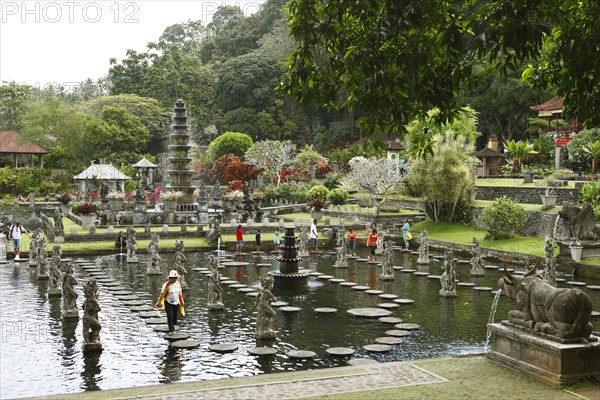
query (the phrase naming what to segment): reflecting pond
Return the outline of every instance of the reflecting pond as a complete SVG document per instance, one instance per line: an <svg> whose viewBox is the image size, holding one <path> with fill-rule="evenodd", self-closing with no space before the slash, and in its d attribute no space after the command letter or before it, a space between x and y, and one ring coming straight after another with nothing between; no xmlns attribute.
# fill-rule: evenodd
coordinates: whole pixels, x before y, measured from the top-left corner
<svg viewBox="0 0 600 400"><path fill-rule="evenodd" d="M424 275L416 275L408 269L440 275L442 271L442 260L435 260L427 266L416 265L416 256L395 252L395 281L380 281L381 267L350 259L348 268L334 268L335 256L326 253L305 258L299 267L350 281L405 298L415 300L413 304L400 305L391 315L421 326L388 353L376 354L362 350L362 346L373 343L394 326L377 320L356 318L345 313L349 308L374 307L387 300L312 276L302 289L274 289L276 298L302 309L295 313L277 312L277 339L259 342L254 338L256 300L223 284L225 311L208 312L206 306L208 276L193 269L208 266L205 253L188 254L187 279L189 290L185 292L186 316L180 323L181 329L202 343L199 348L188 350L172 350L162 336L100 283L100 297L103 352L96 355L82 354L81 322L61 319L61 298L47 296L48 281L38 281L35 270L24 263L0 265L0 320L2 332L0 366L1 387L0 398L55 394L172 382L213 379L346 365L347 359L331 357L324 351L330 347L351 347L357 350L355 358L373 358L383 362L481 353L485 351L486 325L494 295L489 291L477 291L467 287L459 287L456 299L439 297L440 281ZM146 275L146 255L140 255L140 264L128 264L112 256L88 258L108 275L151 306L157 297L172 260L172 255L162 255L161 269L165 276L151 277ZM252 287L258 287L260 276L280 266L274 257L246 255L237 260L249 262L247 266L221 268L221 274ZM456 268L459 281L495 288L502 271L487 269L485 277L470 277L470 264L459 261ZM249 355L247 350L258 345L270 345L278 351L274 357L264 358ZM75 265L75 276L78 281L79 307L83 304L82 284L91 277L81 266ZM221 354L210 351L208 346L214 343L234 343L240 347L233 353ZM297 349L317 352L315 359L298 361L287 357L286 352ZM514 305L509 299L501 297L495 321L503 320ZM592 298L594 311L600 310L600 292L582 287ZM315 307L332 307L338 310L335 314L315 314ZM599 321L594 319L594 330L599 331ZM270 267L257 267L257 263L268 263ZM600 283L584 280L589 286Z"/></svg>

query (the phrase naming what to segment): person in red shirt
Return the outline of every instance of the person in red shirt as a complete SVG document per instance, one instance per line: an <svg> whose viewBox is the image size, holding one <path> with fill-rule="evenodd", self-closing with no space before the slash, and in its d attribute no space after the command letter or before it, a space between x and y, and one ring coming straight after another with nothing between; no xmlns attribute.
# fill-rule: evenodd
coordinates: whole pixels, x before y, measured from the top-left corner
<svg viewBox="0 0 600 400"><path fill-rule="evenodd" d="M349 230L349 232L347 237L348 241L348 255L356 256L355 250L356 248L356 239L357 235L353 230L351 227Z"/></svg>
<svg viewBox="0 0 600 400"><path fill-rule="evenodd" d="M370 249L370 253L368 259L370 261L375 261L375 253L377 246L377 242L378 238L377 231L376 229L373 229L371 234L368 236L367 245Z"/></svg>
<svg viewBox="0 0 600 400"><path fill-rule="evenodd" d="M238 225L236 232L236 254L240 255L242 254L243 240L243 234L242 225Z"/></svg>

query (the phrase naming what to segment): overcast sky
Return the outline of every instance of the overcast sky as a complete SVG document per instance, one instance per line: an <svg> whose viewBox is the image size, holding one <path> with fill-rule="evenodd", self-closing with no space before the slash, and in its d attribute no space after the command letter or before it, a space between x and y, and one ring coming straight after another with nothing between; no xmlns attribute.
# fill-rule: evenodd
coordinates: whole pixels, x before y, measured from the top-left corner
<svg viewBox="0 0 600 400"><path fill-rule="evenodd" d="M219 5L239 5L247 15L255 12L265 0L247 1L200 1L158 0L128 1L118 0L72 1L0 0L0 81L9 81L41 87L51 84L73 85L87 78L95 80L108 72L110 58L123 59L128 48L144 52L147 42L156 41L167 26L189 20L201 20L208 23Z"/></svg>

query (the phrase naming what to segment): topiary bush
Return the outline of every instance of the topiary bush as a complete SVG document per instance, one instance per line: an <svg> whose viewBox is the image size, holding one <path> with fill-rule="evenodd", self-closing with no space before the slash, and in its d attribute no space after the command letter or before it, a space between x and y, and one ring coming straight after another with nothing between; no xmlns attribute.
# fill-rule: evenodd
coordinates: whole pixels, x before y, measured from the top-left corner
<svg viewBox="0 0 600 400"><path fill-rule="evenodd" d="M329 192L327 199L330 202L335 205L343 204L347 203L347 202L349 198L349 194L345 190L339 189L334 189Z"/></svg>
<svg viewBox="0 0 600 400"><path fill-rule="evenodd" d="M210 161L213 161L226 154L233 154L241 158L249 148L253 146L253 141L251 137L243 133L235 132L225 132L210 143L206 153Z"/></svg>
<svg viewBox="0 0 600 400"><path fill-rule="evenodd" d="M309 201L316 198L327 199L329 194L329 189L326 187L322 185L315 185L307 192L306 197Z"/></svg>
<svg viewBox="0 0 600 400"><path fill-rule="evenodd" d="M501 239L507 239L522 229L526 221L526 213L525 208L515 201L503 196L494 201L484 209L482 216L482 220L488 233L485 238L494 240Z"/></svg>

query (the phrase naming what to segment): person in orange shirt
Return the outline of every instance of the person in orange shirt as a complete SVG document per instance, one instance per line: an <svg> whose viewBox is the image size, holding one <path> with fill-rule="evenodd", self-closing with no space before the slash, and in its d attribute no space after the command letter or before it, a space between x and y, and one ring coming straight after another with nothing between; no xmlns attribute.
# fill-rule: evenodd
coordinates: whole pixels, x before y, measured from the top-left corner
<svg viewBox="0 0 600 400"><path fill-rule="evenodd" d="M238 225L236 232L236 252L237 256L242 254L243 242L243 234L242 225Z"/></svg>
<svg viewBox="0 0 600 400"><path fill-rule="evenodd" d="M369 234L367 242L367 245L370 249L370 253L368 259L370 261L375 261L375 253L377 246L377 242L378 238L377 231L376 229L373 229L371 234Z"/></svg>
<svg viewBox="0 0 600 400"><path fill-rule="evenodd" d="M349 232L347 237L348 241L348 255L356 256L355 250L356 248L356 239L357 235L356 234L351 227L349 230Z"/></svg>

